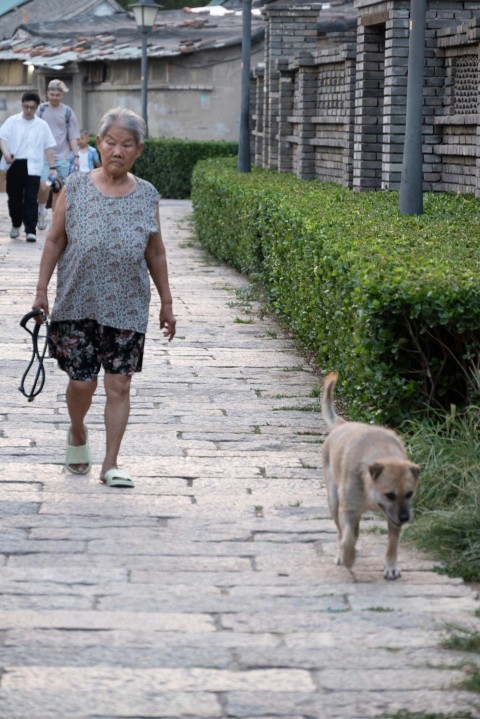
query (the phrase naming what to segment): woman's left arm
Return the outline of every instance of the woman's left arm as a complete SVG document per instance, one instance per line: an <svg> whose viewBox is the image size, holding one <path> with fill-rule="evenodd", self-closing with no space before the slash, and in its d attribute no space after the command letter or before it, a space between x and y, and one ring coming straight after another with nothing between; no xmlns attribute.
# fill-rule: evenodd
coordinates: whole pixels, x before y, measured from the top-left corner
<svg viewBox="0 0 480 719"><path fill-rule="evenodd" d="M160 319L160 328L163 329L164 336L170 341L174 338L176 329L176 321L172 307L172 299L168 277L168 270L165 247L162 238L160 229L156 232L150 235L145 254L146 263L150 274L159 294L161 302ZM160 228L160 221L159 210L157 210L157 223Z"/></svg>

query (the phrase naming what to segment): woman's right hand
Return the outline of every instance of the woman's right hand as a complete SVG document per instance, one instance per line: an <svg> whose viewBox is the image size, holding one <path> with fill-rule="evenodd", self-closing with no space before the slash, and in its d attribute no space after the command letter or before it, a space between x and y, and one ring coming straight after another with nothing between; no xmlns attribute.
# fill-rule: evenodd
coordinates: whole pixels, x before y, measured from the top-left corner
<svg viewBox="0 0 480 719"><path fill-rule="evenodd" d="M37 291L37 293L33 303L32 304L32 310L42 310L45 315L48 315L49 309L48 296L46 291ZM37 323L42 324L43 320L41 315L39 315L35 318Z"/></svg>

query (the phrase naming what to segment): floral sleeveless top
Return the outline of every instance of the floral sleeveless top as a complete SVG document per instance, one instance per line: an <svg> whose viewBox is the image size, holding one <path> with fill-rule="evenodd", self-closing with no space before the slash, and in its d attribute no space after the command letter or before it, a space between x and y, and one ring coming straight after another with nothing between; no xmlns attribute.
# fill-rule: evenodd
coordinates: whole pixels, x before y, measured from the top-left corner
<svg viewBox="0 0 480 719"><path fill-rule="evenodd" d="M118 197L103 195L93 184L88 173L75 173L69 177L65 187L66 197L66 223L67 245L57 265L57 293L51 316L54 321L93 319L102 325L145 333L147 327L150 296L150 280L145 257L145 252L150 234L159 231L156 215L160 196L152 184L138 178L136 188L126 196Z"/></svg>

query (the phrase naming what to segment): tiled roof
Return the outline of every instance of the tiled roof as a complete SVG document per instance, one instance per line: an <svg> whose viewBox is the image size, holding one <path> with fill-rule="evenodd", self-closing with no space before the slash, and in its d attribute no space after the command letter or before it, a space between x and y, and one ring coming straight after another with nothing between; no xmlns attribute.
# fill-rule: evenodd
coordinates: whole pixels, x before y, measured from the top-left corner
<svg viewBox="0 0 480 719"><path fill-rule="evenodd" d="M73 18L63 17L61 21L42 21L21 25L13 37L0 43L0 61L19 59L25 63L62 70L69 62L92 62L100 60L120 60L141 58L142 49L142 37L131 14L123 12L105 16L86 15ZM234 9L239 0L226 0L224 9L218 6L182 10L159 11L154 29L147 36L147 51L149 57L173 56L241 44L243 28L242 11ZM320 35L337 34L354 26L356 14L351 0L334 0L330 3L320 3L318 29ZM258 1L252 2L252 43L261 40L264 35L265 22ZM87 4L87 0L77 0L77 5Z"/></svg>
<svg viewBox="0 0 480 719"><path fill-rule="evenodd" d="M110 16L99 17L90 15L59 22L40 22L21 26L13 38L0 43L0 60L20 59L30 64L61 69L69 62L93 62L101 59L116 60L141 57L142 37L133 19L127 12ZM242 36L242 13L234 12L220 17L179 11L163 11L158 14L156 24L148 37L148 57L171 56L240 44ZM252 16L252 42L263 38L264 20L259 12Z"/></svg>
<svg viewBox="0 0 480 719"><path fill-rule="evenodd" d="M47 18L51 21L67 20L76 17L88 14L93 14L100 8L110 7L112 12L123 12L123 8L115 0L9 0L7 9L12 11L2 14L0 22L0 39L11 38L20 25L39 22Z"/></svg>

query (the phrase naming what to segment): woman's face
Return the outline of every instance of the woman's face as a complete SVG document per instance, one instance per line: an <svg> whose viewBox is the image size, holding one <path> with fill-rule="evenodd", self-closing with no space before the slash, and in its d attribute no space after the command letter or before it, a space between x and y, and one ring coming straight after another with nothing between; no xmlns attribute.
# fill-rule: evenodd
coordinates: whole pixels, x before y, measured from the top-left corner
<svg viewBox="0 0 480 719"><path fill-rule="evenodd" d="M97 137L97 147L100 152L102 161L102 166L105 171L115 177L120 177L127 174L142 151L144 146L144 143L137 144L133 132L120 127L115 123L113 123L103 138Z"/></svg>

